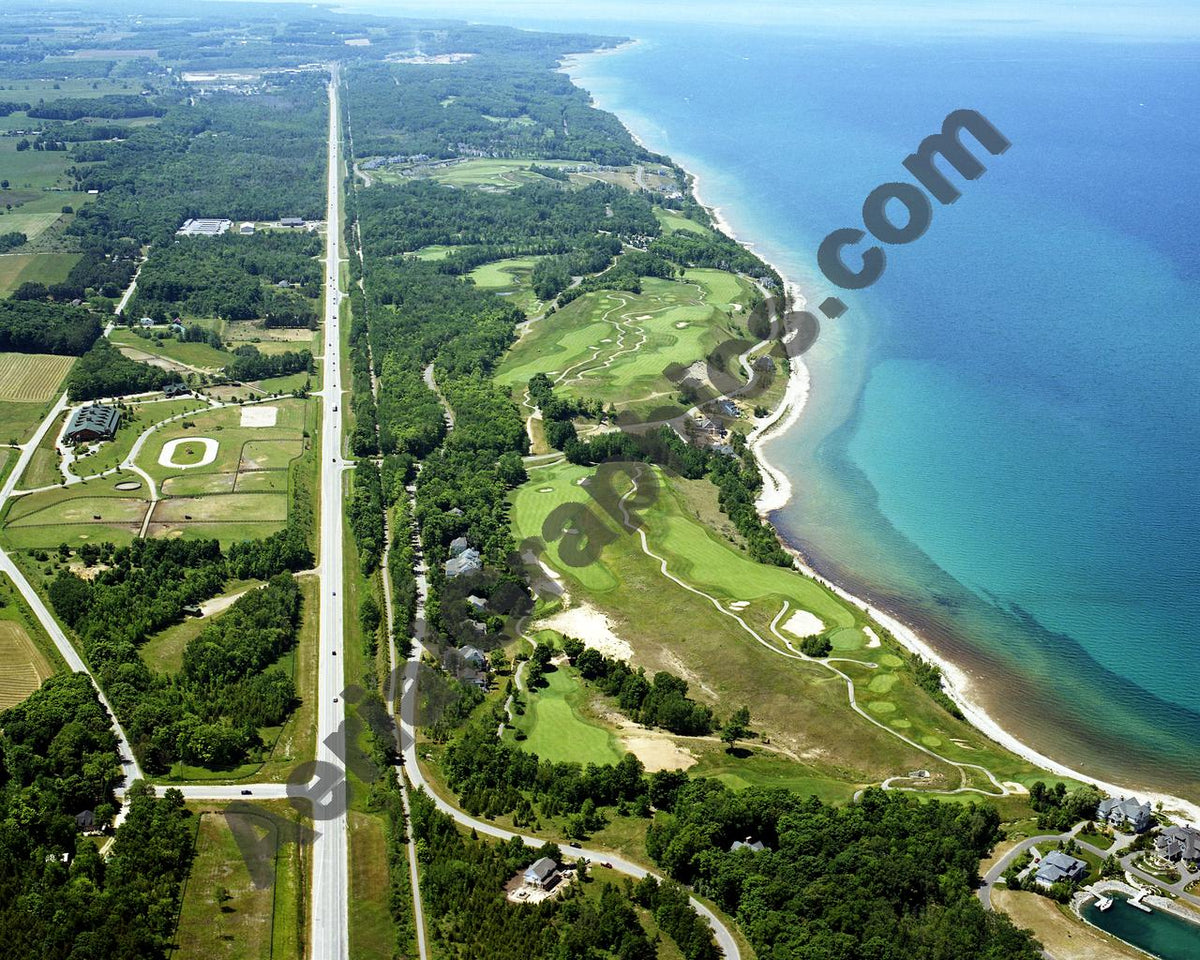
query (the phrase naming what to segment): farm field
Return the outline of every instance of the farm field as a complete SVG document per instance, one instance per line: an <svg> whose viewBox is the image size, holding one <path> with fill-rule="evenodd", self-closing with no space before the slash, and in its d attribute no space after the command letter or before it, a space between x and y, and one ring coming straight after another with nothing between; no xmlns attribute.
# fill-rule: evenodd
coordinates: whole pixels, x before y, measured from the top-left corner
<svg viewBox="0 0 1200 960"><path fill-rule="evenodd" d="M9 353L0 353L0 442L25 442L46 414L50 401L59 395L62 382L75 358L67 356Z"/></svg>
<svg viewBox="0 0 1200 960"><path fill-rule="evenodd" d="M717 707L719 718L743 704L751 706L752 728L809 766L808 776L865 784L924 767L934 774L929 785L957 788L963 779L958 769L918 750L849 709L845 683L821 664L781 656L790 615L800 610L816 616L836 646L837 666L854 678L859 704L886 726L955 761L985 764L1003 779L1032 782L1039 773L991 744L977 731L938 708L917 687L902 652L889 646L868 647L863 615L818 584L790 570L757 564L698 520L689 500L679 494L661 471L655 470L659 490L639 512L649 547L690 590L662 576L659 560L644 555L640 541L605 511L593 506L594 525L613 537L593 562L566 561L579 547L577 532L543 548L542 558L562 579L562 584L583 610L583 626L608 621L616 635L632 646L635 663L649 670L668 669L690 680L693 695ZM561 463L531 471L531 479L513 493L512 506L514 533L527 551L538 545L547 516L562 503L590 503L585 484L594 480L595 469ZM618 475L612 486L618 495L629 487L627 479Z"/></svg>
<svg viewBox="0 0 1200 960"><path fill-rule="evenodd" d="M469 276L476 286L504 297L527 314L535 313L542 309L543 304L534 294L530 285L530 274L539 257L529 256L502 260L482 265L471 272Z"/></svg>
<svg viewBox="0 0 1200 960"><path fill-rule="evenodd" d="M42 684L44 680L65 666L50 640L24 603L8 575L0 575L0 600L4 601L0 609L0 710L6 709L22 701Z"/></svg>
<svg viewBox="0 0 1200 960"><path fill-rule="evenodd" d="M643 414L664 411L681 415L689 406L679 401L680 388L664 374L670 368L681 371L704 357L723 340L744 337L746 333L720 296L731 292L729 285L700 272L688 282L643 278L641 294L601 291L582 296L551 316L535 323L502 360L495 379L520 391L535 373L544 373L568 394L585 399L597 399L621 413Z"/></svg>
<svg viewBox="0 0 1200 960"><path fill-rule="evenodd" d="M135 359L144 361L152 359L165 360L188 367L215 373L232 360L232 355L226 351L217 349L205 343L195 342L181 342L170 336L164 336L161 340L144 338L127 329L115 329L110 336L111 341L121 349L122 353Z"/></svg>
<svg viewBox="0 0 1200 960"><path fill-rule="evenodd" d="M544 676L546 685L534 691L524 690L521 696L525 714L513 716L513 727L527 735L520 747L545 759L557 762L595 763L600 765L617 763L625 752L617 738L606 728L582 716L583 705L589 697L589 692L571 670L561 668L547 672ZM513 735L506 731L506 740Z"/></svg>
<svg viewBox="0 0 1200 960"><path fill-rule="evenodd" d="M307 909L305 902L306 847L298 841L304 828L295 811L285 801L259 801L191 807L197 811L196 855L186 884L172 956L178 960L265 960L269 958L298 958L303 955ZM253 875L237 841L235 826L251 841L260 841L263 856L252 858ZM223 889L228 900L216 896Z"/></svg>
<svg viewBox="0 0 1200 960"><path fill-rule="evenodd" d="M64 281L72 268L79 258L79 254L69 253L14 253L0 256L0 297L6 297L25 282L36 282L47 284Z"/></svg>

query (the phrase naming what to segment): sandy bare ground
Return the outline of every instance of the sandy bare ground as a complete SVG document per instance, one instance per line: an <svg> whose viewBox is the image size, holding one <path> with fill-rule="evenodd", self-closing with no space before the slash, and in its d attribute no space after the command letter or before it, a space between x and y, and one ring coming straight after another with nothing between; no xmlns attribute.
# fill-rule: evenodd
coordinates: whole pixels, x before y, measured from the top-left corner
<svg viewBox="0 0 1200 960"><path fill-rule="evenodd" d="M801 610L796 610L783 625L784 630L799 638L803 638L820 634L824 628L824 622L810 612Z"/></svg>
<svg viewBox="0 0 1200 960"><path fill-rule="evenodd" d="M1055 960L1145 960L1145 955L1085 924L1065 918L1052 901L1035 893L1027 892L1017 893L998 887L991 893L995 906L1009 915L1017 926L1031 929Z"/></svg>
<svg viewBox="0 0 1200 960"><path fill-rule="evenodd" d="M621 737L624 747L641 761L647 773L652 773L662 770L685 770L699 762L696 757L666 737L640 733Z"/></svg>
<svg viewBox="0 0 1200 960"><path fill-rule="evenodd" d="M274 406L258 405L241 407L241 415L240 426L245 428L266 427L275 427L277 420L278 408Z"/></svg>
<svg viewBox="0 0 1200 960"><path fill-rule="evenodd" d="M212 598L200 604L201 617L207 617L213 616L229 608L246 593L255 587L250 587L232 594Z"/></svg>
<svg viewBox="0 0 1200 960"><path fill-rule="evenodd" d="M164 444L158 460L159 465L177 469L187 469L201 467L213 462L217 456L219 445L215 439L203 437L184 437L171 440ZM189 447L193 444L204 446L204 453L196 463L177 463L174 459L176 450L182 446Z"/></svg>
<svg viewBox="0 0 1200 960"><path fill-rule="evenodd" d="M608 657L628 662L632 658L633 650L629 643L618 637L613 630L611 621L596 608L586 603L579 603L538 622L537 627L554 630L566 636L574 637Z"/></svg>

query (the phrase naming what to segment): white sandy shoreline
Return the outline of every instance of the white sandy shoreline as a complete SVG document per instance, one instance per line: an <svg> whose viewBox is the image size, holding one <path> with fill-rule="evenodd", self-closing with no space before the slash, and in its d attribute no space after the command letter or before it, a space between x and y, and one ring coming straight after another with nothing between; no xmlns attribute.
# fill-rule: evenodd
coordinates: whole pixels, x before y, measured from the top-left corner
<svg viewBox="0 0 1200 960"><path fill-rule="evenodd" d="M1093 784L1106 793L1124 797L1136 795L1156 805L1161 804L1164 811L1200 825L1200 805L1167 794L1102 781L1071 768L1037 751L1003 728L972 695L973 681L965 670L939 653L912 628L815 572L798 551L783 541L784 548L792 555L799 570L860 609L891 633L902 646L941 669L946 691L969 722L989 738L1022 759L1053 774ZM764 443L797 423L807 403L812 380L807 367L799 357L790 359L788 383L782 401L761 424L756 425L746 439L763 473L763 487L755 507L764 521L770 522L769 514L787 505L794 491L788 476L764 456ZM700 192L700 178L676 161L691 179L693 195L709 214L717 228L752 251L755 245L738 236L717 206L706 204ZM586 57L610 55L643 42L635 40L608 49L564 58L560 68L578 85L570 70ZM783 280L786 294L792 298L794 309L802 309L808 301L797 284L789 280L777 266L756 252ZM639 146L650 149L613 109L622 123Z"/></svg>

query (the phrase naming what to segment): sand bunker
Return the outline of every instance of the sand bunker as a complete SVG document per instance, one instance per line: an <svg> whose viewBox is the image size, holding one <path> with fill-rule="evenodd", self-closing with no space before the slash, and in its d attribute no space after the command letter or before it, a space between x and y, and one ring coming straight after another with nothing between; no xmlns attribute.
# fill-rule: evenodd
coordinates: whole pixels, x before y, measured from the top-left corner
<svg viewBox="0 0 1200 960"><path fill-rule="evenodd" d="M729 608L734 611L740 611L749 606L749 601L735 601L728 604Z"/></svg>
<svg viewBox="0 0 1200 960"><path fill-rule="evenodd" d="M640 315L635 318L640 321L644 321L652 319L652 315Z"/></svg>
<svg viewBox="0 0 1200 960"><path fill-rule="evenodd" d="M554 487L542 487L544 488L539 488L538 493L547 493L554 492Z"/></svg>
<svg viewBox="0 0 1200 960"><path fill-rule="evenodd" d="M867 649L881 647L880 638L870 626L864 626L863 630L868 638Z"/></svg>
<svg viewBox="0 0 1200 960"><path fill-rule="evenodd" d="M160 454L158 461L160 465L173 468L186 469L204 466L213 462L216 458L219 445L215 439L200 437L185 437L168 441L164 446ZM179 463L174 460L176 450L182 445L190 445L193 444L200 444L204 446L204 453L198 461L193 463Z"/></svg>
<svg viewBox="0 0 1200 960"><path fill-rule="evenodd" d="M609 619L595 608L587 604L580 605L561 611L538 623L539 627L555 630L564 635L574 637L608 657L628 661L633 653L631 646L614 633Z"/></svg>
<svg viewBox="0 0 1200 960"><path fill-rule="evenodd" d="M132 480L127 480L115 484L114 489L121 491L127 491L139 489L142 485L140 481Z"/></svg>
<svg viewBox="0 0 1200 960"><path fill-rule="evenodd" d="M823 622L811 612L796 610L783 626L784 630L799 638L803 638L816 635L822 632L824 628Z"/></svg>
<svg viewBox="0 0 1200 960"><path fill-rule="evenodd" d="M665 737L654 736L631 735L622 738L623 745L641 761L647 773L652 773L662 770L675 770L686 769L696 764L697 758Z"/></svg>
<svg viewBox="0 0 1200 960"><path fill-rule="evenodd" d="M277 420L278 408L273 406L254 405L242 407L240 427L275 427Z"/></svg>

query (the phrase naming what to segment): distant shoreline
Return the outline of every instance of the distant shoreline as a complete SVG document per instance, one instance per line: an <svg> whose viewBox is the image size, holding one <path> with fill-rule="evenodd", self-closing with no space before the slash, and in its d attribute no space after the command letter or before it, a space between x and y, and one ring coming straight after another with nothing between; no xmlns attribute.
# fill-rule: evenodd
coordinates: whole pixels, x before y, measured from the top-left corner
<svg viewBox="0 0 1200 960"><path fill-rule="evenodd" d="M815 572L801 552L779 535L783 547L794 559L798 570L862 610L892 634L903 647L941 669L944 689L970 724L993 741L1029 763L1053 774L1091 784L1116 797L1136 795L1194 824L1200 824L1200 805L1159 791L1109 783L1073 769L1050 758L1003 728L972 695L973 681L962 667L946 657L903 622ZM789 378L783 399L764 422L754 427L747 439L763 474L763 488L756 504L761 519L771 524L770 514L786 506L794 492L789 477L765 457L762 446L796 424L806 407L811 385L809 370L800 357L789 360ZM675 160L691 179L693 195L721 231L753 252L755 245L737 235L723 215L720 206L706 203L700 193L700 178ZM559 67L577 85L582 86L571 71L586 57L607 56L644 42L634 39L608 49L565 57ZM800 287L788 279L777 266L754 252L779 274L797 309L808 303ZM597 102L597 106L615 114L637 144L651 150L616 111Z"/></svg>

